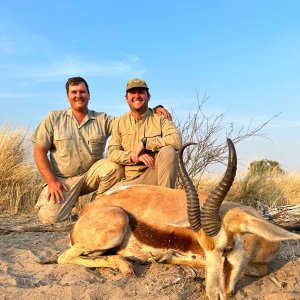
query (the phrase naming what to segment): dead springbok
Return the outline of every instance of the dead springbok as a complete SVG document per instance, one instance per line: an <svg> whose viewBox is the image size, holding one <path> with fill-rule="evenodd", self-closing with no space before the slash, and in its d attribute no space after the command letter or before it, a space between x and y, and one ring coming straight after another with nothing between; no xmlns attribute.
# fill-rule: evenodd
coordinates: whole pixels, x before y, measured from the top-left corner
<svg viewBox="0 0 300 300"><path fill-rule="evenodd" d="M254 209L235 203L222 203L233 182L235 176L237 159L233 142L228 138L229 156L227 170L222 180L211 194L197 193L191 181L183 164L182 156L185 145L179 152L179 168L185 191L177 189L170 189L157 186L139 185L131 186L99 196L96 200L84 207L70 235L72 247L58 257L58 263L70 263L82 265L89 267L105 267L119 269L124 275L133 274L132 267L126 259L144 261L156 261L196 267L205 267L206 273L206 292L209 299L226 299L226 295L233 292L237 281L242 274L261 276L267 274L267 266L279 249L280 241L293 239L300 240L300 236L287 231L269 223L261 217ZM115 249L117 255L102 256L110 249Z"/></svg>

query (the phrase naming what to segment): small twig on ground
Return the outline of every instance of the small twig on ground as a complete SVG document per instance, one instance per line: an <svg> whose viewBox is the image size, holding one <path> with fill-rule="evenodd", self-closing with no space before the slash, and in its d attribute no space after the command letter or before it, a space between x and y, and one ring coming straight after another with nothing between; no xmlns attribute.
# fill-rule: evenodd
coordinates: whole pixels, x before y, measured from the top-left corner
<svg viewBox="0 0 300 300"><path fill-rule="evenodd" d="M275 286L279 288L285 287L287 284L286 282L278 281L278 280L274 275L270 275L269 278L272 283L274 283Z"/></svg>
<svg viewBox="0 0 300 300"><path fill-rule="evenodd" d="M64 224L57 224L49 225L45 224L31 225L23 225L10 227L0 227L0 234L5 235L12 233L36 232L50 232L65 231L69 231L71 228L75 223L76 222L70 222L72 223Z"/></svg>
<svg viewBox="0 0 300 300"><path fill-rule="evenodd" d="M156 291L159 291L169 287L170 286L174 285L178 283L182 280L184 279L179 277L163 285L156 289Z"/></svg>

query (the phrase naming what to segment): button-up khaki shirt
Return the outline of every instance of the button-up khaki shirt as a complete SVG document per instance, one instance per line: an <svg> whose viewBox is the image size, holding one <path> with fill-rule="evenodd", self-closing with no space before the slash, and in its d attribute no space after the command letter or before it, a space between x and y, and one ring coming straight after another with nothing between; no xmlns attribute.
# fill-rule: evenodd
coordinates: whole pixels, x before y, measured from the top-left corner
<svg viewBox="0 0 300 300"><path fill-rule="evenodd" d="M84 173L97 161L103 158L106 142L112 131L113 124L115 117L106 115L105 113L99 113L92 110L88 110L88 114L80 125L78 123L70 108L65 110L59 110L51 112L44 118L31 137L31 141L49 149L49 157L52 170L56 176L69 177L79 175Z"/></svg>
<svg viewBox="0 0 300 300"><path fill-rule="evenodd" d="M136 165L132 163L129 157L130 152L140 143L143 136L147 138L146 150L145 153L147 153L154 157L157 152L164 146L171 146L177 151L182 145L181 136L174 123L166 119L165 117L154 114L152 110L148 109L148 111L143 115L141 120L136 121L130 112L129 112L116 119L109 144L108 151L108 158L113 161L120 164L125 165L125 173L126 179L131 179L139 176L148 168L142 163Z"/></svg>

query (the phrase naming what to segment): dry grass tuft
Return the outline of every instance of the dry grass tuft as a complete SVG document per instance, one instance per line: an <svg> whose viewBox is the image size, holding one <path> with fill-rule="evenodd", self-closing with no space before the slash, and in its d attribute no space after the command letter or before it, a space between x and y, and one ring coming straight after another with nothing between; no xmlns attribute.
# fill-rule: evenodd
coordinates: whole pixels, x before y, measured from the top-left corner
<svg viewBox="0 0 300 300"><path fill-rule="evenodd" d="M262 204L266 205L271 208L273 207L285 205L300 204L300 173L280 174L274 172L269 174L268 176L249 176L239 177L237 176L231 189L226 199L229 201L237 202L257 208ZM199 189L208 192L213 189L221 179L221 177L204 177L199 182Z"/></svg>
<svg viewBox="0 0 300 300"><path fill-rule="evenodd" d="M42 182L42 181L37 171L34 166L34 164L29 162L28 155L29 147L25 130L19 130L11 131L7 125L4 125L0 130L0 191L1 189L0 198L0 210L12 213L16 213L19 211L25 211L32 210L38 196Z"/></svg>

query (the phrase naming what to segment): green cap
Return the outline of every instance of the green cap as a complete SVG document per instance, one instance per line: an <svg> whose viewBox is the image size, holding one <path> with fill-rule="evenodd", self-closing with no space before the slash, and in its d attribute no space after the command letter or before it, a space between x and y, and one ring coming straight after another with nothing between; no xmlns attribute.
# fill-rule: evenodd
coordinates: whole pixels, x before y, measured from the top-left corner
<svg viewBox="0 0 300 300"><path fill-rule="evenodd" d="M126 92L131 89L134 88L143 88L148 90L148 87L145 81L141 79L135 78L134 79L128 80L126 87Z"/></svg>

